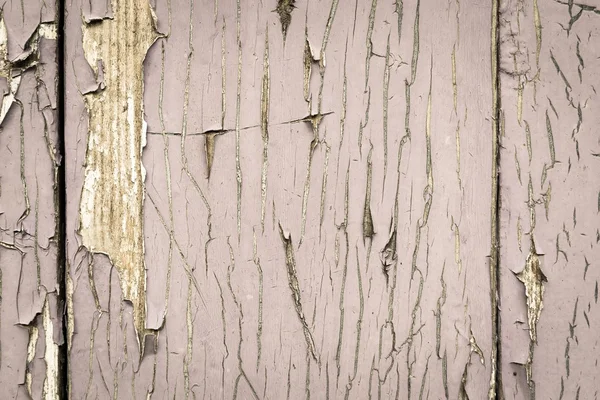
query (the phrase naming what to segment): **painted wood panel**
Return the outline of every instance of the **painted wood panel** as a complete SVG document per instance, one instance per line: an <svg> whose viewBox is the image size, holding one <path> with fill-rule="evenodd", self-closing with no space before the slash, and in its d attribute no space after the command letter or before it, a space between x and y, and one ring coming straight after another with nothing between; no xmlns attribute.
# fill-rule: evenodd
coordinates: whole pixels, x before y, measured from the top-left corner
<svg viewBox="0 0 600 400"><path fill-rule="evenodd" d="M69 389L72 398L197 398L482 398L495 396L496 325L492 313L495 296L496 232L491 226L495 216L497 128L495 94L497 5L488 2L458 3L357 1L352 3L283 1L257 4L227 1L113 1L112 6L76 1L68 2L66 60L67 294Z"/></svg>
<svg viewBox="0 0 600 400"><path fill-rule="evenodd" d="M533 1L504 1L501 6L501 44L500 71L502 112L501 117L501 211L500 216L501 242L501 327L503 384L505 399L536 399L596 398L598 394L598 360L600 353L596 323L599 317L598 296L600 221L600 183L599 164L600 137L598 133L600 99L597 94L600 54L598 43L600 12L592 2L543 2Z"/></svg>
<svg viewBox="0 0 600 400"><path fill-rule="evenodd" d="M58 97L58 55L57 38L58 8L55 2L26 1L4 4L0 10L0 344L0 385L3 398L38 398L56 399L63 393L61 352L64 344L63 326L64 292L60 283L64 278L64 273L60 266L64 245L61 240L60 207L60 108Z"/></svg>

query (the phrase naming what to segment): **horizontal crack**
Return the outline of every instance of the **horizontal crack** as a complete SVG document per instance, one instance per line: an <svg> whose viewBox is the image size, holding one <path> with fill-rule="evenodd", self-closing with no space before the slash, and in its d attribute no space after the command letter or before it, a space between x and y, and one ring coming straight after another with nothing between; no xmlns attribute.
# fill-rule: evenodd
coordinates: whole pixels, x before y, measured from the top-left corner
<svg viewBox="0 0 600 400"><path fill-rule="evenodd" d="M333 112L326 112L324 113L307 115L307 116L300 118L266 125L268 127L279 126L289 124L294 124L304 122L312 124L314 120L318 119L319 121L326 116L335 114ZM237 130L234 128L229 129L210 129L199 132L186 132L186 136L218 135L223 135L227 133L233 133ZM167 132L147 131L147 135L162 135L164 134L170 136L181 136L182 132ZM257 124L239 128L240 131L253 129L261 127L261 124Z"/></svg>

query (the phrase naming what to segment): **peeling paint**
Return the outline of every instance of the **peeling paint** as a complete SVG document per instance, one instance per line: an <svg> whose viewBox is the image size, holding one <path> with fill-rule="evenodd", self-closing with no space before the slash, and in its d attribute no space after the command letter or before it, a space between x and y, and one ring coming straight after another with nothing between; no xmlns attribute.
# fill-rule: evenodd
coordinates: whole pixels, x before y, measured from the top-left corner
<svg viewBox="0 0 600 400"><path fill-rule="evenodd" d="M29 334L28 346L27 347L26 370L25 383L27 390L29 396L32 397L32 383L33 379L32 374L29 368L29 364L33 362L36 352L37 342L39 338L39 330L36 326L32 325L27 327Z"/></svg>
<svg viewBox="0 0 600 400"><path fill-rule="evenodd" d="M460 245L461 241L459 228L455 221L453 217L452 218L452 231L454 232L455 240L455 262L457 266L458 270L458 274L461 275L462 271L462 260L460 252Z"/></svg>
<svg viewBox="0 0 600 400"><path fill-rule="evenodd" d="M146 124L143 118L143 62L149 49L159 36L156 30L156 17L150 5L143 0L127 0L113 5L114 18L88 24L82 23L84 55L98 77L100 73L99 62L103 65L104 88L86 95L85 99L89 117L89 129L83 187L81 195L79 223L78 231L86 248L94 253L102 253L107 255L119 273L123 298L132 302L134 311L134 321L141 358L144 347L146 308L146 276L144 256L143 209L145 171L141 161L143 148L146 143ZM114 46L115 40L120 42L121 46Z"/></svg>
<svg viewBox="0 0 600 400"><path fill-rule="evenodd" d="M140 254L148 269L148 315L160 328L137 370L129 307L122 307L118 294L106 300L106 286L118 287L97 261L90 282L72 257L70 304L74 326L69 334L70 362L84 371L84 383L72 379L74 398L84 397L90 371L89 397L205 398L406 398L453 398L460 388L462 397L482 398L488 390L492 331L489 323L469 331L468 320L489 321L488 270L470 266L486 264L487 249L474 240L488 240L490 194L478 186L491 184L490 173L479 168L494 162L489 151L492 139L484 121L494 121L488 96L461 96L478 90L471 76L489 85L489 42L480 44L468 34L458 38L459 25L474 22L487 31L491 6L466 8L453 0L444 16L431 3L394 1L388 4L367 0L337 8L337 0L322 4L286 2L308 11L306 27L293 25L293 6L285 30L275 7L285 7L285 1L257 4L254 9L241 1L226 5L215 0L201 7L194 1L174 10L172 34L147 54L145 94L148 125L153 132L143 153L147 175L143 222L146 254ZM68 173L78 188L85 159L85 122L75 126L82 110L80 94L70 90L67 103ZM521 173L538 187L539 174L526 166L525 146L517 143ZM99 56L106 86L87 96L92 98L110 90L110 62ZM420 55L420 38L427 38L427 52L437 55L435 65ZM538 150L540 124L529 118L534 134L533 146ZM160 19L170 14L170 4L155 5ZM376 246L376 268L369 272L370 246ZM535 190L532 202L540 206L546 186ZM365 56L369 59L370 78L364 91ZM70 243L81 244L72 227L67 228ZM66 52L80 52L78 43L67 43ZM401 39L403 17L410 19L408 30ZM235 188L244 169L244 192ZM91 25L116 24L119 20L101 20ZM311 46L316 35L324 35L320 46ZM271 267L273 262L285 262L285 270ZM528 103L523 106L524 120L530 117ZM530 99L529 86L524 87L524 102ZM87 315L100 303L101 314ZM373 202L372 191L386 193ZM595 277L591 267L587 277L593 286ZM356 32L349 37L354 12ZM554 200L559 196L553 174ZM82 22L71 13L76 29ZM106 113L119 115L117 106ZM554 133L563 131L557 121ZM569 226L572 241L577 233Z"/></svg>
<svg viewBox="0 0 600 400"><path fill-rule="evenodd" d="M315 57L310 43L308 39L308 25L305 26L305 39L304 43L303 64L304 67L303 72L303 77L304 101L309 102L311 98L310 95L310 81L312 73L312 65L315 61Z"/></svg>
<svg viewBox="0 0 600 400"><path fill-rule="evenodd" d="M295 0L278 0L277 5L275 10L279 16L284 42L286 41L288 29L292 19L292 13L296 7L295 4Z"/></svg>
<svg viewBox="0 0 600 400"><path fill-rule="evenodd" d="M3 96L0 109L0 124L2 123L14 101L17 90L20 84L21 79L20 75L13 76L12 66L8 58L8 35L4 18L2 13L0 13L0 77L6 78L8 85L8 92Z"/></svg>
<svg viewBox="0 0 600 400"><path fill-rule="evenodd" d="M533 342L537 342L537 326L543 307L544 282L547 282L547 278L542 271L540 265L541 264L536 250L535 244L532 237L530 244L530 248L524 269L515 276L522 282L525 287L527 302L527 308L529 331L530 337Z"/></svg>
<svg viewBox="0 0 600 400"><path fill-rule="evenodd" d="M51 318L49 301L47 294L42 313L42 324L44 329L45 349L44 359L46 366L46 374L44 382L42 395L44 399L53 400L58 400L60 391L59 384L59 348L54 339L54 326Z"/></svg>
<svg viewBox="0 0 600 400"><path fill-rule="evenodd" d="M9 60L8 53L8 33L5 21L3 10L0 8L0 78L6 79L8 91L3 96L0 102L0 126L14 103L19 101L15 97L20 86L23 73L27 70L38 65L39 59L39 41L41 37L56 40L56 25L53 23L40 23L37 28L27 42L25 47L20 55L12 60Z"/></svg>

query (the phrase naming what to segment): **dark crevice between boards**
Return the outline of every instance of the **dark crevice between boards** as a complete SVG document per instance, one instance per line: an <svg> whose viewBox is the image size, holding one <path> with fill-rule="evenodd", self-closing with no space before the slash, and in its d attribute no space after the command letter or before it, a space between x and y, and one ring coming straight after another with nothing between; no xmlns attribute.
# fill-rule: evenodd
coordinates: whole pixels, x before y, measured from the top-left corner
<svg viewBox="0 0 600 400"><path fill-rule="evenodd" d="M488 396L489 400L504 400L502 384L501 365L501 325L499 284L500 272L500 208L501 204L500 191L500 145L501 93L499 68L500 64L500 49L501 45L499 23L501 15L499 0L492 0L491 31L492 113L492 173L491 202L491 242L489 266L492 333L492 349L490 358L492 371Z"/></svg>
<svg viewBox="0 0 600 400"><path fill-rule="evenodd" d="M58 179L55 196L55 200L58 204L58 215L56 219L58 226L57 279L59 287L58 304L58 310L62 323L62 342L59 346L58 362L59 368L58 374L59 398L64 399L69 399L68 386L68 350L67 337L69 319L65 317L67 313L66 292L67 266L66 251L66 189L65 170L66 166L65 149L65 116L64 112L65 104L65 37L64 33L65 27L65 0L57 0L57 60L57 122L58 150L61 158L58 168Z"/></svg>

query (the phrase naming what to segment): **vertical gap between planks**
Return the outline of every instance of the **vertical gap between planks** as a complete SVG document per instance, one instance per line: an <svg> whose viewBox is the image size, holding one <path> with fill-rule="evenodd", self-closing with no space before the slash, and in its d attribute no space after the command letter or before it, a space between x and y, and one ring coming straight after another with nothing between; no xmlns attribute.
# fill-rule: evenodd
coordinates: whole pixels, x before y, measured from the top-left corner
<svg viewBox="0 0 600 400"><path fill-rule="evenodd" d="M68 392L68 345L67 341L68 321L66 317L67 307L66 298L67 280L66 221L66 188L65 171L66 167L65 136L65 14L65 0L57 0L57 61L57 119L58 151L61 157L58 169L58 177L56 199L58 203L58 231L57 280L59 285L58 310L62 319L62 330L63 342L59 346L59 375L58 379L59 389L59 397L63 399L71 398Z"/></svg>
<svg viewBox="0 0 600 400"><path fill-rule="evenodd" d="M501 365L501 327L499 281L500 277L500 209L501 205L500 190L500 143L501 139L500 130L501 107L500 78L499 70L501 49L500 32L499 26L501 13L500 8L500 0L492 0L491 26L492 100L492 184L491 193L492 197L491 212L491 239L490 262L490 287L492 330L492 375L490 381L490 389L488 396L490 400L503 400Z"/></svg>

